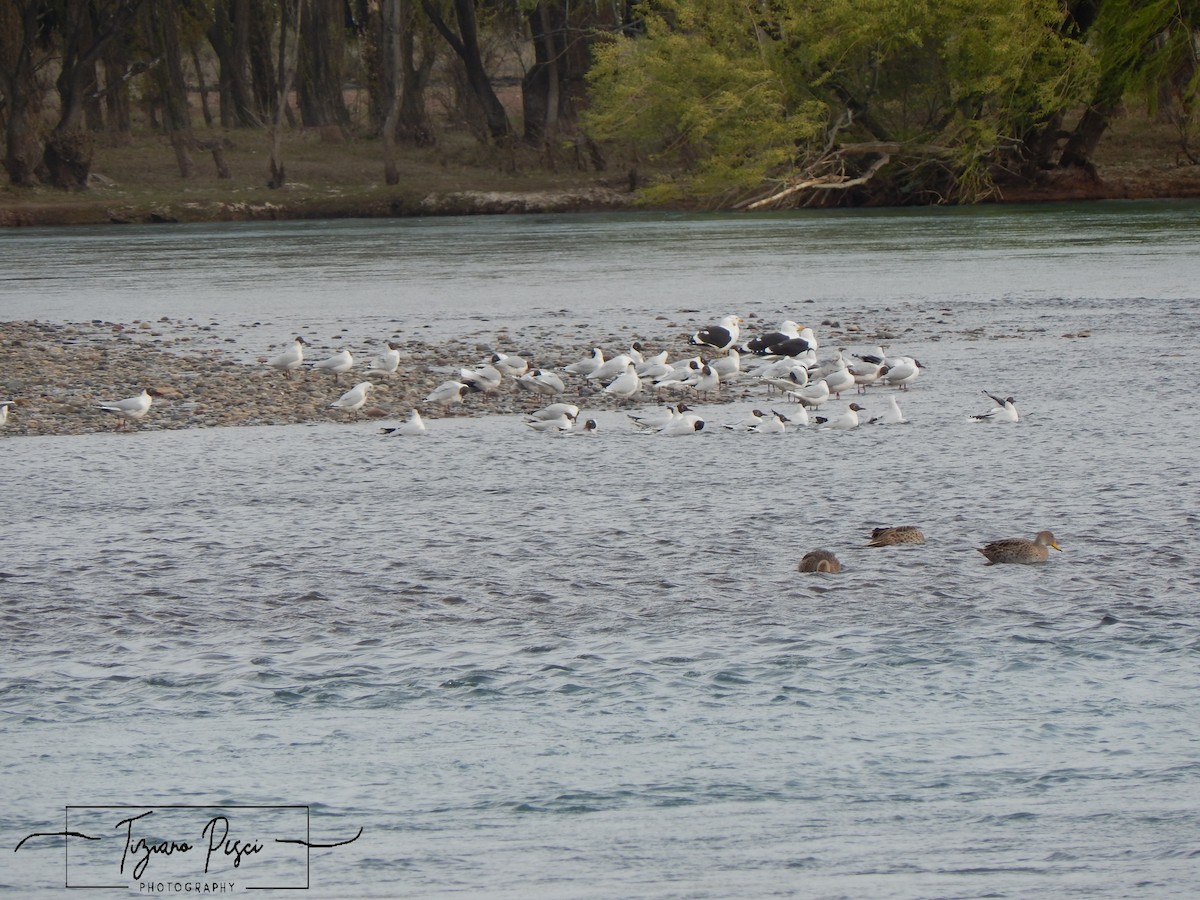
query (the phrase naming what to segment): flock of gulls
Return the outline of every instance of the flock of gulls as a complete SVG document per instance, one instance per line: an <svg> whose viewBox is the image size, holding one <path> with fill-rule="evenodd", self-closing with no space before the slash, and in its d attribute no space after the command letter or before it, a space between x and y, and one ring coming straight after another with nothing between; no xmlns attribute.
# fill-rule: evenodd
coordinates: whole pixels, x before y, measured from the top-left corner
<svg viewBox="0 0 1200 900"><path fill-rule="evenodd" d="M523 425L531 431L560 435L595 434L600 426L571 399L605 398L619 406L638 407L626 413L633 430L669 436L695 435L710 423L687 404L717 397L723 385L756 383L792 406L787 413L755 409L737 422L721 423L720 428L737 432L775 434L812 425L844 432L868 424L899 425L908 422L895 395L907 391L926 368L914 356L889 354L882 345L848 357L843 349L819 359L819 343L813 329L787 319L776 328L742 339L743 317L729 314L718 323L697 330L686 341L697 355L670 361L666 349L650 356L637 341L627 350L607 357L599 346L583 358L555 369L533 367L519 355L494 352L482 364L460 368L456 376L439 384L422 401L429 407L445 410L461 403L472 393L494 393L508 382L549 403L523 417ZM1034 539L1012 538L996 541L978 549L991 564L1045 562L1048 548L1061 549L1051 533L1043 530ZM118 430L145 417L152 407L152 395L146 389L134 397L98 404L97 408L116 416ZM299 336L265 364L289 379L304 366L306 341ZM924 543L924 536L914 525L875 529L867 547ZM332 401L328 408L356 414L369 400L376 384L365 377ZM995 405L967 419L976 422L1015 423L1021 419L1013 398L985 393ZM363 374L388 376L396 373L401 363L401 345L389 340ZM803 572L838 573L842 565L831 551L820 549L805 555L798 568ZM309 365L311 369L331 373L336 381L354 369L355 359L348 349ZM404 422L381 430L387 436L420 436L429 430L419 409L413 408ZM872 414L861 403L876 384L898 389L884 398L882 410ZM820 415L822 407L853 391L853 398L839 412ZM0 401L0 426L5 423L12 401ZM647 408L640 402L648 397L665 404ZM579 397L566 397L573 386Z"/></svg>

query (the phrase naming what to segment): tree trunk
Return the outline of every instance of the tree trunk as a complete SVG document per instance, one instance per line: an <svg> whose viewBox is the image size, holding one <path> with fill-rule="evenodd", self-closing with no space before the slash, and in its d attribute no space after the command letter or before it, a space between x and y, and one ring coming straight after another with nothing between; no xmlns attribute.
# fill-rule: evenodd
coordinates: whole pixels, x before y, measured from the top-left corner
<svg viewBox="0 0 1200 900"><path fill-rule="evenodd" d="M39 4L31 0L26 3L0 5L0 89L4 97L3 117L5 128L5 142L3 163L12 185L28 187L38 184L37 169L43 149L37 134L36 123L39 111L36 77L37 61L35 57L39 27Z"/></svg>
<svg viewBox="0 0 1200 900"><path fill-rule="evenodd" d="M1065 168L1075 167L1084 169L1091 177L1096 178L1097 174L1091 157L1120 104L1128 74L1123 69L1115 68L1102 73L1092 101L1083 114L1070 136L1059 160L1059 166Z"/></svg>
<svg viewBox="0 0 1200 900"><path fill-rule="evenodd" d="M84 4L68 4L59 23L62 46L60 73L56 83L60 106L59 119L47 143L43 157L50 183L65 190L85 190L91 165L94 143L83 125L83 117L89 73L108 45L130 28L136 17L143 0L124 0L105 8L103 16L94 22L83 22L89 11Z"/></svg>
<svg viewBox="0 0 1200 900"><path fill-rule="evenodd" d="M194 143L187 93L187 87L183 69L178 23L179 5L172 0L150 0L149 14L146 32L153 54L161 61L154 68L153 73L163 110L163 123L175 152L181 178L189 178L195 170L190 151Z"/></svg>
<svg viewBox="0 0 1200 900"><path fill-rule="evenodd" d="M385 72L380 80L388 86L389 100L382 128L382 135L384 155L385 181L388 185L396 185L399 181L396 153L396 133L401 104L401 38L400 34L401 14L401 0L384 0L382 7L382 24L381 59Z"/></svg>
<svg viewBox="0 0 1200 900"><path fill-rule="evenodd" d="M246 18L246 33L248 44L248 55L252 79L255 116L262 121L271 121L279 90L276 78L276 69L272 65L272 55L271 37L273 16L268 5L268 0L237 0L240 12L244 7ZM240 28L235 33L235 43L240 37ZM300 11L297 5L296 14Z"/></svg>
<svg viewBox="0 0 1200 900"><path fill-rule="evenodd" d="M474 8L474 0L451 0L460 31L457 35L448 25L429 0L421 0L422 7L433 24L463 62L469 88L480 104L488 132L492 140L498 143L506 143L513 133L505 110L492 87L483 62L478 40L478 28Z"/></svg>
<svg viewBox="0 0 1200 900"><path fill-rule="evenodd" d="M435 141L426 106L425 90L429 82L436 59L432 40L423 40L421 56L417 59L418 18L413 0L400 0L401 20L400 48L401 66L400 106L396 137L411 141L420 146L432 145Z"/></svg>
<svg viewBox="0 0 1200 900"><path fill-rule="evenodd" d="M345 50L344 0L309 0L310 15L304 17L300 29L299 60L297 70L297 97L303 126L327 129L322 135L337 133L343 135L349 128L350 120L343 96L343 74Z"/></svg>
<svg viewBox="0 0 1200 900"><path fill-rule="evenodd" d="M250 10L248 0L219 0L214 4L213 19L206 32L219 64L218 87L220 102L219 116L222 127L258 127L263 123L262 107L256 103L249 82L251 48Z"/></svg>
<svg viewBox="0 0 1200 900"><path fill-rule="evenodd" d="M298 33L301 19L302 0L280 0L280 18L276 81L278 88L272 112L269 188L280 189L285 183L285 169L282 156L282 144L283 124L288 104L292 81L296 70L295 58L299 50L289 52L289 32Z"/></svg>
<svg viewBox="0 0 1200 900"><path fill-rule="evenodd" d="M553 140L557 129L560 79L559 62L562 57L563 40L560 23L552 22L551 4L544 0L528 11L527 17L534 50L534 62L522 81L522 94L524 127L523 140L534 147L549 139ZM555 3L554 13L562 13Z"/></svg>

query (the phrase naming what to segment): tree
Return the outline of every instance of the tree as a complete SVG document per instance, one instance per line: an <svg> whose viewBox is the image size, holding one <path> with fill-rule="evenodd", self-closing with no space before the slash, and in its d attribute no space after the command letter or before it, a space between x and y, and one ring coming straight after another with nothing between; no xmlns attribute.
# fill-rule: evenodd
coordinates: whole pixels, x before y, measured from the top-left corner
<svg viewBox="0 0 1200 900"><path fill-rule="evenodd" d="M273 101L271 125L270 174L267 187L280 188L285 184L285 168L282 156L283 121L288 107L288 100L296 68L296 58L298 51L294 35L298 34L304 0L279 0L280 13L278 32L278 50L276 58L277 76L276 81L277 91Z"/></svg>
<svg viewBox="0 0 1200 900"><path fill-rule="evenodd" d="M601 48L591 76L595 109L587 122L597 135L631 141L641 152L671 158L687 167L686 178L659 188L659 197L686 192L709 198L742 194L746 202L952 202L978 199L994 192L996 177L1030 126L1031 109L1040 123L1078 102L1092 79L1093 63L1085 45L1061 32L1062 13L1055 0L949 0L898 4L887 0L785 0L748 7L717 0L660 0L645 17L645 36L620 38Z"/></svg>
<svg viewBox="0 0 1200 900"><path fill-rule="evenodd" d="M181 177L188 178L193 174L194 166L190 152L194 143L186 83L183 71L178 17L181 8L172 0L149 0L147 21L145 27L151 49L157 63L152 69L158 99L163 108L163 123L175 153Z"/></svg>
<svg viewBox="0 0 1200 900"><path fill-rule="evenodd" d="M42 27L42 7L38 0L15 0L0 4L0 89L4 99L5 144L3 162L11 183L17 186L33 186L39 181L36 172L41 159L42 145L37 133L37 123L41 112L40 91L37 78L43 55L39 47L39 37Z"/></svg>
<svg viewBox="0 0 1200 900"><path fill-rule="evenodd" d="M52 185L68 190L82 190L86 188L92 160L93 141L83 122L88 86L95 81L95 65L109 45L133 26L143 0L61 0L53 5L58 27L57 34L60 52L60 71L56 82L59 104L59 117L46 143L42 159Z"/></svg>
<svg viewBox="0 0 1200 900"><path fill-rule="evenodd" d="M450 45L464 65L468 84L480 107L490 139L498 143L507 142L512 135L512 130L505 108L495 93L485 67L480 47L478 23L475 11L474 0L450 0L453 14L458 26L457 32L449 26L444 15L431 0L421 0L422 8L437 30Z"/></svg>
<svg viewBox="0 0 1200 900"><path fill-rule="evenodd" d="M307 0L307 15L301 17L299 28L299 51L296 77L297 81L297 97L303 126L322 128L324 136L333 133L343 135L349 130L350 118L343 99L344 61L346 46L344 23L344 0Z"/></svg>

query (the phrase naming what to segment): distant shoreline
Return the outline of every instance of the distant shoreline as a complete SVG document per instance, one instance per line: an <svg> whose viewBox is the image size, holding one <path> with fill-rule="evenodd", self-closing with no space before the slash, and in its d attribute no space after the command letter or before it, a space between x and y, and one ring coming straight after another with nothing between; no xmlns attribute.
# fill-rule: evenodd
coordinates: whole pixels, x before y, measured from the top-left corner
<svg viewBox="0 0 1200 900"><path fill-rule="evenodd" d="M572 188L528 190L462 190L417 194L410 190L346 192L331 196L284 189L269 199L248 200L176 197L158 202L132 201L101 188L82 195L59 195L42 188L26 202L10 202L0 195L0 227L51 227L138 224L189 224L211 222L278 221L585 213L620 211L733 211L719 206L678 204L666 208L642 205L632 191L587 184ZM997 195L984 205L1127 200L1200 199L1200 167L1179 166L1151 171L1126 171L1108 178L1093 179L1081 171L1046 172L1036 184L999 185Z"/></svg>

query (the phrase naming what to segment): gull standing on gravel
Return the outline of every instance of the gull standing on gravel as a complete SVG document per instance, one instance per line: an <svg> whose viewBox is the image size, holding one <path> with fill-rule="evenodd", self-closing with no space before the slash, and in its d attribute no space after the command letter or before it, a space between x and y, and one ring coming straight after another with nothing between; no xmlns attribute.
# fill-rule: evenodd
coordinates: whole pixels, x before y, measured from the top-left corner
<svg viewBox="0 0 1200 900"><path fill-rule="evenodd" d="M641 383L634 365L631 360L626 363L625 370L604 388L604 393L608 394L623 400L629 400L641 390Z"/></svg>
<svg viewBox="0 0 1200 900"><path fill-rule="evenodd" d="M368 370L368 374L393 374L397 371L400 360L400 344L388 341Z"/></svg>
<svg viewBox="0 0 1200 900"><path fill-rule="evenodd" d="M125 399L108 403L98 404L99 409L116 414L119 418L117 429L122 429L131 421L139 420L145 416L151 407L152 399L147 390L143 389L139 395Z"/></svg>
<svg viewBox="0 0 1200 900"><path fill-rule="evenodd" d="M267 365L283 372L286 378L291 379L291 373L302 365L304 357L303 347L308 343L301 337L297 336L289 346L280 354L268 361Z"/></svg>
<svg viewBox="0 0 1200 900"><path fill-rule="evenodd" d="M365 404L370 393L376 386L371 382L365 381L357 384L329 406L335 408L357 413Z"/></svg>
<svg viewBox="0 0 1200 900"><path fill-rule="evenodd" d="M562 394L566 388L562 379L556 373L540 369L535 369L521 375L517 380L520 385L543 395L554 396Z"/></svg>
<svg viewBox="0 0 1200 900"><path fill-rule="evenodd" d="M353 367L354 362L353 357L349 350L343 350L338 353L320 362L313 364L313 368L330 371L334 374L335 384L339 380L340 374L347 372Z"/></svg>
<svg viewBox="0 0 1200 900"><path fill-rule="evenodd" d="M462 402L464 393L470 388L466 383L451 380L443 382L424 398L424 401L445 407Z"/></svg>

